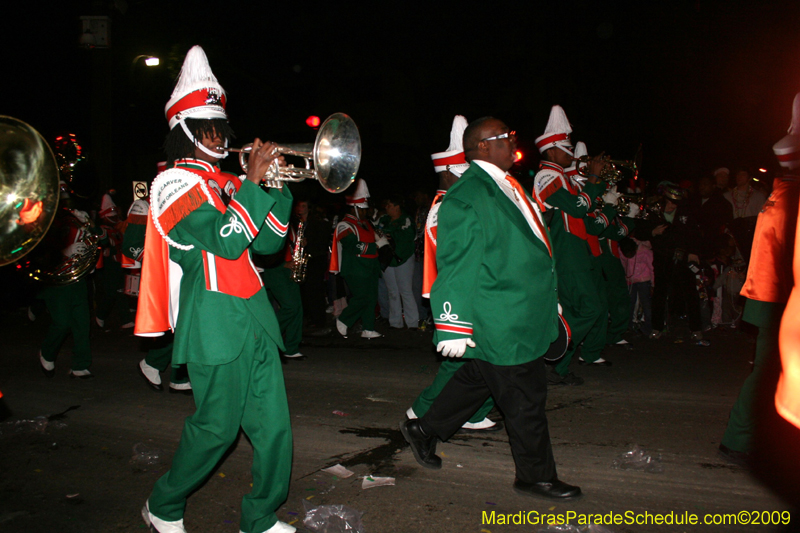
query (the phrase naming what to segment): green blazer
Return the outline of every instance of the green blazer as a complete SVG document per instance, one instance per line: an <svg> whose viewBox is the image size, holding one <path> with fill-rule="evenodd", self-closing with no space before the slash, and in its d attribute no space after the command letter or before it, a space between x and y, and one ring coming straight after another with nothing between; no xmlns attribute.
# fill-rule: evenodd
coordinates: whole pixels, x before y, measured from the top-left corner
<svg viewBox="0 0 800 533"><path fill-rule="evenodd" d="M434 344L444 340L472 337L477 348L468 348L464 357L481 359L496 365L516 365L532 361L542 356L558 335L558 297L555 264L546 246L533 232L519 209L480 166L474 162L444 197L438 213L437 256L438 275L431 291L431 306L436 328Z"/></svg>
<svg viewBox="0 0 800 533"><path fill-rule="evenodd" d="M226 231L226 226L231 226L232 208L223 213L208 203L204 203L179 222L168 234L172 239L181 245L193 245L192 250L182 250L169 246L170 259L181 267L179 310L173 352L173 364L194 363L209 365L221 365L232 361L240 355L247 334L268 335L279 348L284 349L277 319L264 289L258 290L248 299L208 289L209 272L204 257L204 250L222 259L233 260L252 252L267 255L283 250L285 238L285 227L288 223L292 204L292 195L288 188L266 192L245 179L235 197L241 214L243 209L255 225L255 236L245 231ZM282 228L277 228L267 221L268 215L271 221L277 220ZM261 331L247 331L254 322Z"/></svg>

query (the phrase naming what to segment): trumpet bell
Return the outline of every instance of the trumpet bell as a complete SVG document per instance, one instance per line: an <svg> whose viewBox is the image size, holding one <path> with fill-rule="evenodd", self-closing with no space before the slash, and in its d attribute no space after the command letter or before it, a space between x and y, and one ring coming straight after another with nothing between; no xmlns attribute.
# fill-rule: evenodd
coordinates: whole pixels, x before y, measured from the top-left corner
<svg viewBox="0 0 800 533"><path fill-rule="evenodd" d="M338 193L344 191L354 181L360 165L361 155L361 143L359 131L354 121L347 115L343 113L335 113L327 118L321 126L314 144L313 153L314 166L316 173L316 177L324 188L331 193Z"/></svg>
<svg viewBox="0 0 800 533"><path fill-rule="evenodd" d="M23 121L7 116L0 116L0 266L19 260L34 248L46 234L56 214L59 197L59 171L53 152L39 133Z"/></svg>

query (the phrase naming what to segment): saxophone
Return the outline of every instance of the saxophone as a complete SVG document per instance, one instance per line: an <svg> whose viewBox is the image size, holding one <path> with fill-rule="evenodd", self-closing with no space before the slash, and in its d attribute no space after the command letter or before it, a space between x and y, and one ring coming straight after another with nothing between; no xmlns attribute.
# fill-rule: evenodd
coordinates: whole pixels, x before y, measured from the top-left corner
<svg viewBox="0 0 800 533"><path fill-rule="evenodd" d="M302 283L306 277L308 260L312 256L305 251L305 247L303 243L305 228L305 223L301 220L298 225L296 241L292 256L292 280L297 283Z"/></svg>

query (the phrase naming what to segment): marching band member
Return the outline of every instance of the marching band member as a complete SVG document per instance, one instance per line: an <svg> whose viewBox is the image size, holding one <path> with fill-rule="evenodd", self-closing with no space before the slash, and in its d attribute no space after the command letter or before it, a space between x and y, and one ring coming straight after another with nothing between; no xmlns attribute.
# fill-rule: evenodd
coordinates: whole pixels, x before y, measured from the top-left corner
<svg viewBox="0 0 800 533"><path fill-rule="evenodd" d="M548 378L551 384L581 385L584 380L568 370L576 348L583 342L582 356L585 361L596 362L605 345L607 314L599 293L601 273L593 267L592 255L587 240L587 228L597 234L608 226L608 216L603 213L587 221L587 215L593 212L596 204L603 195L606 187L598 176L604 165L600 156L589 160L587 170L589 176L582 190L566 176L565 170L574 160L573 148L570 138L572 129L562 108L557 105L552 108L545 132L534 141L543 158L534 180L534 196L552 213L549 225L552 235L558 272L559 296L565 318L571 329L572 343L566 354L550 372ZM616 197L604 198L606 204L616 203Z"/></svg>
<svg viewBox="0 0 800 533"><path fill-rule="evenodd" d="M463 133L468 124L465 117L457 115L453 121L448 149L444 152L432 154L434 169L439 177L439 186L429 211L424 233L424 250L423 297L430 298L430 290L437 276L436 255L438 212L442 200L451 186L456 183L469 166L464 157L463 146ZM406 414L409 419L414 419L424 415L446 384L463 364L463 360L448 358L441 363L432 384L421 393ZM465 431L499 431L503 425L487 418L494 405L494 399L490 396L462 427Z"/></svg>
<svg viewBox="0 0 800 533"><path fill-rule="evenodd" d="M270 183L269 193L258 186L277 157L274 151L277 145L255 139L250 153L248 174L239 178L219 172L218 164L232 135L225 109L227 96L211 71L203 49L196 45L188 53L166 111L171 129L165 144L172 166L163 172L152 183L136 329L137 336L161 336L168 328L174 331L173 363L187 363L197 409L187 420L169 471L157 481L142 511L146 524L159 533L184 533L183 518L187 497L205 481L242 429L254 446L252 491L243 498L240 527L243 533L294 533L295 528L277 520L275 512L286 498L290 479L292 440L287 400L278 350L283 347L279 327L251 257L251 251L269 255L283 248L292 201L290 192L278 182Z"/></svg>
<svg viewBox="0 0 800 533"><path fill-rule="evenodd" d="M720 455L734 464L746 465L752 454L759 425L757 403L760 388L768 389L770 399L777 383L775 402L778 412L791 422L797 424L794 397L798 392L789 389L796 371L796 346L789 342L796 336L797 326L795 277L791 263L797 251L795 243L800 199L800 177L796 174L800 166L800 93L794 99L792 123L789 133L774 145L773 149L783 170L783 175L774 179L773 190L758 217L746 280L740 294L746 298L742 319L758 327L758 333L753 370L743 383L731 412L719 449ZM782 357L784 361L783 375L779 377Z"/></svg>
<svg viewBox="0 0 800 533"><path fill-rule="evenodd" d="M138 363L138 371L148 385L154 390L159 392L163 390L161 375L168 367L171 369L168 389L170 393L191 394L191 385L185 364L172 366L173 333L167 331L163 337L147 339L149 346L147 356ZM128 211L125 226L122 249L122 266L132 273L140 274L145 238L145 233L149 203L143 198L134 201Z"/></svg>
<svg viewBox="0 0 800 533"><path fill-rule="evenodd" d="M71 332L73 339L73 357L69 377L87 379L95 377L89 370L92 360L90 345L90 316L87 275L66 284L50 285L43 288L36 297L43 300L51 317L51 322L42 343L39 355L40 368L47 378L52 378L55 373L55 361L62 343ZM62 180L61 205L43 244L59 260L81 256L89 252L85 239L89 233L94 234L98 233L87 213L73 208L72 200L66 189L66 185Z"/></svg>
<svg viewBox="0 0 800 533"><path fill-rule="evenodd" d="M546 416L547 378L543 356L559 336L558 297L553 248L540 211L515 179L507 174L515 160L516 138L503 122L489 116L470 123L464 134L465 157L471 166L443 198L438 213L437 253L438 275L431 291L431 306L434 311L437 349L446 357L463 358L465 362L450 379L424 416L401 423L401 430L419 465L433 469L441 468L441 459L435 454L437 439L448 440L491 394L504 413L516 470L513 488L517 493L560 501L575 499L581 495L581 489L558 480Z"/></svg>
<svg viewBox="0 0 800 533"><path fill-rule="evenodd" d="M336 320L337 331L345 338L349 329L361 318L362 328L361 337L369 339L384 337L375 330L375 308L378 297L378 280L381 272L378 257L378 248L389 244L385 237L377 237L374 228L367 215L369 193L366 183L363 179L358 179L353 196L346 197L346 203L352 210L338 224L335 230L329 272L341 274L352 294L347 306Z"/></svg>
<svg viewBox="0 0 800 533"><path fill-rule="evenodd" d="M101 229L104 235L100 242L103 247L103 251L98 263L98 277L102 287L101 297L97 303L95 321L101 328L105 327L105 322L115 306L119 309L119 314L123 329L133 328L134 324L127 301L121 291L124 287L125 280L122 262L123 235L120 229L120 218L119 211L111 196L112 191L103 195L99 216Z"/></svg>
<svg viewBox="0 0 800 533"><path fill-rule="evenodd" d="M277 303L279 308L276 314L284 342L283 356L292 359L304 359L305 357L299 350L302 337L303 315L303 306L300 285L293 280L293 269L295 268L293 254L295 247L299 245L298 238L298 225L290 224L282 259L277 266L265 269L261 274L264 285L271 300Z"/></svg>

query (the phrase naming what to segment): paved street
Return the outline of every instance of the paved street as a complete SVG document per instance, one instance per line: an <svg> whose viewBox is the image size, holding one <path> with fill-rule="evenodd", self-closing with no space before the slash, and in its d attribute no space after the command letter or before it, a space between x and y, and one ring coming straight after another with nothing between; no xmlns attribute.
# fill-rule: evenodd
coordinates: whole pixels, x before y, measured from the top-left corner
<svg viewBox="0 0 800 533"><path fill-rule="evenodd" d="M366 533L539 531L537 526L483 523L485 517L532 511L540 513L697 514L749 511L792 511L792 507L745 470L722 461L716 452L740 384L749 371L755 337L732 331L712 333L710 348L697 347L674 336L654 342L633 338L635 350L607 349L613 368L573 367L587 381L583 386L552 388L547 402L550 428L560 478L583 487L584 497L575 503L555 504L518 495L511 488L514 472L506 431L481 436L459 435L438 447L445 466L436 472L418 466L397 427L416 396L432 380L438 365L430 340L431 332L391 331L385 339L373 340L306 337L302 350L309 358L284 365L294 436L294 458L290 494L278 517L302 529L304 506L343 504L361 512ZM36 354L49 318L30 323L20 310L2 315L0 386L12 415L0 424L0 532L132 532L145 530L139 512L156 479L168 469L186 417L194 411L192 397L150 391L135 370L144 353L130 331L93 329L94 380L69 379L70 340L63 346L54 378L48 380L39 371ZM238 532L240 497L249 490L252 449L243 435L209 480L188 502L184 521L189 532ZM612 532L733 531L786 531L790 528L759 525L618 525L607 526ZM614 460L636 445L662 460L663 473L613 469ZM362 489L363 475L394 476L396 485ZM339 463L356 474L345 480L319 470ZM80 406L35 428L33 422L18 422L62 413L73 406ZM135 451L158 455L155 464L132 460ZM791 472L791 455L774 460Z"/></svg>

